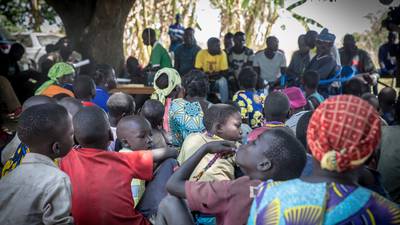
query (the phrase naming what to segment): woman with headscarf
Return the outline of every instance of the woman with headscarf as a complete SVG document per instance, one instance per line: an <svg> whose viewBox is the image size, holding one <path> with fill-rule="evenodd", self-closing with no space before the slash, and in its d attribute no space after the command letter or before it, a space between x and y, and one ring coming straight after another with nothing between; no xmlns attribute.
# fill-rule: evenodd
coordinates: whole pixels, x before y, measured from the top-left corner
<svg viewBox="0 0 400 225"><path fill-rule="evenodd" d="M170 130L168 122L168 114L171 103L173 99L181 97L181 78L179 74L175 69L169 68L160 69L155 75L153 85L154 91L150 98L160 101L164 105L165 109L163 127L166 132L169 132Z"/></svg>
<svg viewBox="0 0 400 225"><path fill-rule="evenodd" d="M248 224L277 224L281 225L290 224L326 225L335 224L351 224L355 225L376 224L400 224L400 210L398 206L376 193L358 185L359 168L371 157L379 143L381 134L380 120L377 111L365 101L357 97L348 95L331 97L320 105L313 114L308 127L307 136L307 142L314 159L314 168L310 176L285 182L266 182L259 186L250 213Z"/></svg>
<svg viewBox="0 0 400 225"><path fill-rule="evenodd" d="M53 65L50 69L48 73L48 76L49 80L44 83L36 90L35 95L43 95L47 96L52 97L58 94L64 93L72 97L74 97L74 93L66 88L62 87L63 84L71 83L73 82L73 78L75 74L75 71L72 65L65 63L61 62Z"/></svg>

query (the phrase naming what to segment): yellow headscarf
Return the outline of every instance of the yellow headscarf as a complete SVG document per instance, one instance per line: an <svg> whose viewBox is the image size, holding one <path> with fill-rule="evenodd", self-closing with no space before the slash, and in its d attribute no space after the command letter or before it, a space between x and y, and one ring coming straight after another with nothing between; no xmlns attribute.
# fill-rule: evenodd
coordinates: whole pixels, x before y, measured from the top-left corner
<svg viewBox="0 0 400 225"><path fill-rule="evenodd" d="M164 104L165 104L166 97L179 85L181 85L181 78L179 74L175 69L169 68L164 68L159 70L158 70L154 78L153 86L155 90L153 94L151 95L151 99L154 99L159 101ZM168 77L168 85L165 89L161 89L157 86L155 81L163 74L166 74Z"/></svg>

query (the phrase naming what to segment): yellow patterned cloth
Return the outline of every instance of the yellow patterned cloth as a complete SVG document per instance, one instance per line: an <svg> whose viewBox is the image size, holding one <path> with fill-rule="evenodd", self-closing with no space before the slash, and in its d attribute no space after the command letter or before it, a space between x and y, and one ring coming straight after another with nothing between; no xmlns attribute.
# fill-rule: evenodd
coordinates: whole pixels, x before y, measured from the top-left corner
<svg viewBox="0 0 400 225"><path fill-rule="evenodd" d="M260 92L246 91L242 90L240 91L239 91L234 95L232 100L240 107L242 119L245 120L248 125L252 128L260 127L262 124L264 119L263 114L263 110L264 102L266 97L264 93Z"/></svg>
<svg viewBox="0 0 400 225"><path fill-rule="evenodd" d="M296 224L319 225L329 225L336 224L343 225L347 224L358 225L381 225L400 224L400 211L399 206L391 202L378 194L367 189L366 188L336 183L311 183L305 182L299 179L296 179L284 182L264 182L258 186L254 192L255 197L250 212L250 214L247 225L292 225Z"/></svg>

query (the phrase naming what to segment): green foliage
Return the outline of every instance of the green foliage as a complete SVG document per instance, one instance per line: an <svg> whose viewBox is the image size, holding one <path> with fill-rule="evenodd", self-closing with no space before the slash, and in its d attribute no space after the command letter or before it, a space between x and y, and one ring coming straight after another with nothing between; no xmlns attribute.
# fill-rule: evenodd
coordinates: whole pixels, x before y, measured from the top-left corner
<svg viewBox="0 0 400 225"><path fill-rule="evenodd" d="M0 0L0 10L2 14L7 20L9 24L14 26L24 28L30 30L34 30L39 31L42 24L46 21L51 25L56 23L56 17L57 15L53 8L46 4L44 0Z"/></svg>
<svg viewBox="0 0 400 225"><path fill-rule="evenodd" d="M382 28L381 23L384 18L386 18L386 14L379 15L371 14L364 16L370 21L371 25L370 29L362 33L353 33L354 36L357 42L358 47L369 52L376 66L377 64L378 66L378 61L377 57L379 48L381 44L385 43L387 41L388 31L384 28Z"/></svg>

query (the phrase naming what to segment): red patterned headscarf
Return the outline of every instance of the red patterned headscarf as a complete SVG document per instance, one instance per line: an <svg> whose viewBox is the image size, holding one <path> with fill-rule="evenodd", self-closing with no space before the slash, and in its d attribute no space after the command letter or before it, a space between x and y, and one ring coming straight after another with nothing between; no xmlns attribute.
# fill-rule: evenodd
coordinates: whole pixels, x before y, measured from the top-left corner
<svg viewBox="0 0 400 225"><path fill-rule="evenodd" d="M308 144L313 156L321 162L321 167L327 170L341 172L360 166L367 160L374 151L380 141L381 129L379 116L376 110L368 103L360 98L349 95L340 95L328 99L319 106L313 114L307 132L307 138Z"/></svg>

